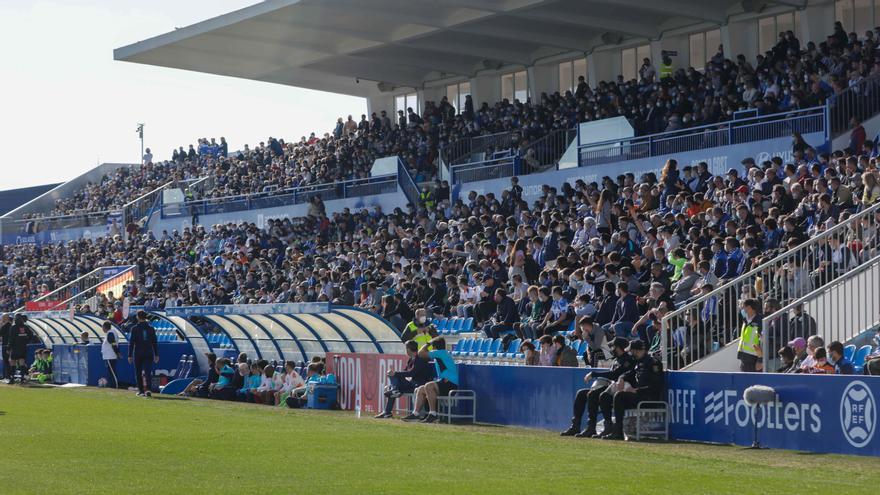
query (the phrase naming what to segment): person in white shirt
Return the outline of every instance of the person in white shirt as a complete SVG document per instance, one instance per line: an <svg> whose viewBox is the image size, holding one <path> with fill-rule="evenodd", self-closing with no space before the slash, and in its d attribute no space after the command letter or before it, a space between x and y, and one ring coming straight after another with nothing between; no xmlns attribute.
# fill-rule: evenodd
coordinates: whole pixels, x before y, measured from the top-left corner
<svg viewBox="0 0 880 495"><path fill-rule="evenodd" d="M295 371L295 364L292 360L285 363L285 369L286 371L281 388L275 392L275 406L284 404L287 398L291 394L293 390L304 385L305 383L301 376Z"/></svg>
<svg viewBox="0 0 880 495"><path fill-rule="evenodd" d="M107 376L108 386L114 388L119 388L119 384L117 370L117 362L121 355L119 349L118 345L120 338L119 334L110 321L106 321L102 324L102 328L105 334L102 344L101 351L107 372Z"/></svg>
<svg viewBox="0 0 880 495"><path fill-rule="evenodd" d="M274 395L276 391L275 376L275 368L271 365L266 365L263 370L263 375L259 386L258 386L254 395L256 402L267 404L274 400Z"/></svg>

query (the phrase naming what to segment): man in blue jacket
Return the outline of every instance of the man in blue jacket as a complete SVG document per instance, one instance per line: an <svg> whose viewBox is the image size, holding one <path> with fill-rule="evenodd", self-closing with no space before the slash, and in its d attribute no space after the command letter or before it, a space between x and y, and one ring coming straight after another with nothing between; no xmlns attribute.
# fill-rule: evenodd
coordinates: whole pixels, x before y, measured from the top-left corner
<svg viewBox="0 0 880 495"><path fill-rule="evenodd" d="M384 411L376 416L376 419L391 418L395 400L404 394L413 392L433 378L433 374L428 360L419 355L418 343L413 340L408 340L405 345L408 361L403 371L397 371L389 370L387 375L391 384L386 388L385 395L387 399Z"/></svg>
<svg viewBox="0 0 880 495"><path fill-rule="evenodd" d="M637 302L635 296L630 293L627 283L621 282L617 284L618 299L611 322L602 327L606 332L613 331L615 336L620 337L628 337L634 325L640 318Z"/></svg>
<svg viewBox="0 0 880 495"><path fill-rule="evenodd" d="M159 362L159 356L157 340L155 330L147 321L147 313L140 309L137 313L137 322L130 330L128 360L135 365L135 375L138 385L138 396L151 397L151 389L153 364Z"/></svg>

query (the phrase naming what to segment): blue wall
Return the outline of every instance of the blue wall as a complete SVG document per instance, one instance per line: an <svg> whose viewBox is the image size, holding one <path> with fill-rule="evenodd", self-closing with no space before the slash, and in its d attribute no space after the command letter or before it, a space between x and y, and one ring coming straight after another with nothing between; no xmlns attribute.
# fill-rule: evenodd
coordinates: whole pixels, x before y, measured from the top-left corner
<svg viewBox="0 0 880 495"><path fill-rule="evenodd" d="M108 378L105 366L101 356L101 346L97 344L86 345L72 344L58 344L53 347L53 380L58 383L75 383L93 386L97 386L99 378ZM154 375L167 374L171 380L182 355L193 355L193 348L189 343L183 342L159 343L160 362L154 365ZM117 364L117 370L119 381L126 384L135 384L134 368L127 360L128 344L120 344L120 351L123 357ZM193 376L197 375L198 369L193 369Z"/></svg>
<svg viewBox="0 0 880 495"><path fill-rule="evenodd" d="M753 436L751 408L742 401L744 389L755 384L769 385L777 391L777 402L759 409L756 415L762 446L817 452L880 456L880 437L877 433L878 425L877 401L880 397L880 377L681 372L667 372L667 401L670 405L671 433L672 439L743 445L751 445ZM584 387L583 378L588 370L584 368L560 368L484 365L459 365L463 388L475 390L477 397L477 419L481 422L556 430L565 429L569 424L575 392Z"/></svg>

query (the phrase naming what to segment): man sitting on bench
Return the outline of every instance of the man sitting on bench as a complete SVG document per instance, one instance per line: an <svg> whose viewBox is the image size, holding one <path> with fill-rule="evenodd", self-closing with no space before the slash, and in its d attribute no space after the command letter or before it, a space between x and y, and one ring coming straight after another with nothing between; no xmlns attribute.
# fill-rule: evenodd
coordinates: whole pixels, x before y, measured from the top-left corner
<svg viewBox="0 0 880 495"><path fill-rule="evenodd" d="M419 349L419 358L435 360L436 379L416 389L416 398L413 411L402 419L407 421L418 420L427 423L436 422L438 418L437 409L438 397L448 396L451 391L458 388L459 380L457 367L452 357L446 350L446 343L444 337L437 337ZM427 403L429 413L422 419L418 414ZM429 347L434 350L429 351Z"/></svg>
<svg viewBox="0 0 880 495"><path fill-rule="evenodd" d="M409 358L404 370L399 371L389 370L388 375L390 383L385 392L386 406L382 413L374 417L380 419L391 418L396 399L406 393L411 393L432 379L433 375L428 360L420 356L417 341L410 340L405 343L406 352Z"/></svg>
<svg viewBox="0 0 880 495"><path fill-rule="evenodd" d="M605 418L611 418L612 406L614 414L614 422L613 427L602 434L601 438L605 439L620 440L624 439L623 430L623 420L627 409L636 408L641 401L658 401L662 399L664 379L662 364L647 353L645 343L640 340L632 340L628 349L636 361L635 367L620 377L616 383L616 393L612 397L608 394L603 394L600 398L600 407Z"/></svg>

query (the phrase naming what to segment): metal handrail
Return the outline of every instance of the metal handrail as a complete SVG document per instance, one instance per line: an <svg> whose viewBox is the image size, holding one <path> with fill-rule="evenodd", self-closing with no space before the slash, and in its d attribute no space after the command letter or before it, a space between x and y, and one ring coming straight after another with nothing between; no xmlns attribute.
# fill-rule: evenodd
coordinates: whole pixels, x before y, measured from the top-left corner
<svg viewBox="0 0 880 495"><path fill-rule="evenodd" d="M858 292L862 301L867 301L867 305L857 305L856 314L852 314L853 300L848 296L853 295L851 290L847 292L847 283L871 271L877 271L880 266L880 254L837 279L787 304L780 309L762 318L762 334L761 342L763 358L763 371L770 372L770 362L776 349L770 347L771 332L784 332L786 335L772 336L777 345L782 345L797 337L808 337L800 334L802 329L793 329L787 325L780 324L774 326L774 322L787 322L788 314L793 310L800 307L805 315L812 318L820 312L808 310L818 308L816 303L829 303L834 308L829 313L827 305L822 316L836 315L838 322L843 317L844 325L827 324L816 323L826 343L836 340L844 343L856 337L865 330L876 326L880 321L880 301L878 301L878 278L876 272L868 277L871 287L861 286ZM850 311L836 312L845 308Z"/></svg>
<svg viewBox="0 0 880 495"><path fill-rule="evenodd" d="M33 299L31 302L38 302L50 299L57 295L69 290L74 291L73 294L58 302L58 307L74 299L84 293L100 285L107 280L137 268L137 265L114 265L98 267L66 284L59 287L52 291ZM119 269L123 269L109 278L97 277L99 273L103 275L104 271L110 269ZM15 310L15 312L25 311L25 306ZM79 287L85 284L90 284L86 287ZM97 281L95 282L88 281L89 279Z"/></svg>
<svg viewBox="0 0 880 495"><path fill-rule="evenodd" d="M849 129L849 121L854 116L864 120L880 112L880 75L874 75L864 79L858 83L845 89L839 93L830 96L826 101L826 106L828 110L828 136L833 137L844 132Z"/></svg>
<svg viewBox="0 0 880 495"><path fill-rule="evenodd" d="M670 357L668 340L670 332L681 326L677 324L686 321L690 313L700 313L705 304L712 304L718 310L728 311L714 322L724 326L736 321L736 309L724 304L729 303L729 299L738 297L741 291L759 279L762 286L762 291L755 290L756 295L765 295L779 292L784 295L791 290L784 287L787 280L780 282L778 271L794 260L798 262L795 267L802 287L795 287L794 293L789 295L796 299L807 292L806 286L812 283L812 279L803 280L804 271L808 275L818 269L818 265L811 265L807 268L803 265L817 261L810 254L814 247L842 233L865 218L873 219L873 213L880 211L880 202L851 216L843 222L813 236L799 245L724 283L710 292L689 301L683 306L667 313L661 320L661 343L664 361ZM730 328L717 328L718 332L728 331L727 335L721 335L721 340L731 341L732 333ZM817 282L822 286L830 281L820 277ZM701 349L696 352L702 354Z"/></svg>
<svg viewBox="0 0 880 495"><path fill-rule="evenodd" d="M205 198L197 200L185 202L183 206L195 206L203 204L212 204L221 202L234 201L251 198L264 197L268 195L282 195L333 189L342 186L350 185L355 186L374 184L389 182L395 179L394 175L388 174L388 175L328 183L324 183L270 191L227 196L212 198Z"/></svg>

